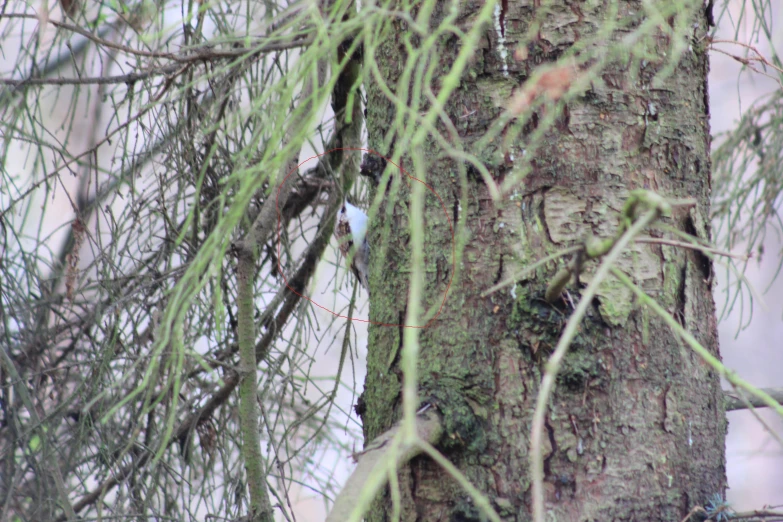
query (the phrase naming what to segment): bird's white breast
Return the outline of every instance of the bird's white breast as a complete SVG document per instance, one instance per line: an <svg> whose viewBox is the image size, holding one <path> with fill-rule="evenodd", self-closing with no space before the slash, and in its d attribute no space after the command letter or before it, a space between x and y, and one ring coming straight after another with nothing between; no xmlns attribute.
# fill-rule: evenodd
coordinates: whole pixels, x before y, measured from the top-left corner
<svg viewBox="0 0 783 522"><path fill-rule="evenodd" d="M346 201L345 204L345 213L353 238L354 243L361 245L365 238L367 227L367 215L362 210Z"/></svg>

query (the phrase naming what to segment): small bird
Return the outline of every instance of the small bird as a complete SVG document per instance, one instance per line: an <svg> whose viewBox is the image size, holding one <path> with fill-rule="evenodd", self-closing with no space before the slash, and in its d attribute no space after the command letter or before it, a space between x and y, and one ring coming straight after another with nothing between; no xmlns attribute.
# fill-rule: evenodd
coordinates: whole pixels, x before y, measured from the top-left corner
<svg viewBox="0 0 783 522"><path fill-rule="evenodd" d="M370 249L366 236L368 217L362 210L346 201L342 207L337 219L334 234L339 244L339 248L346 261L350 261L349 268L358 279L362 286L369 292L368 277Z"/></svg>

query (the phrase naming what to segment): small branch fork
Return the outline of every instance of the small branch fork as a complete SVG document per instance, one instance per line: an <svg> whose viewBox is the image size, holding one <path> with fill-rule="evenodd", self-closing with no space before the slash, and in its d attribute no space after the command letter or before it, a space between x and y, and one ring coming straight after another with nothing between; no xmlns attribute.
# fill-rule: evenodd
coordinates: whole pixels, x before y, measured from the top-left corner
<svg viewBox="0 0 783 522"><path fill-rule="evenodd" d="M747 67L754 72L772 79L782 88L783 88L780 78L783 73L783 69L770 61L754 46L734 40L718 39L709 39L709 47L712 51L723 54L737 61ZM743 57L716 47L715 44L725 44L736 45L744 48L748 51L754 53L754 55ZM765 71L767 68L773 69L778 75L773 75ZM760 64L765 70L759 70L755 65Z"/></svg>
<svg viewBox="0 0 783 522"><path fill-rule="evenodd" d="M686 516L681 522L688 522L692 520L704 520L705 516L710 520L741 521L745 521L752 522L756 521L761 522L783 522L783 511L777 511L770 509L764 509L741 512L735 512L731 510L720 512L720 518L710 514L708 510L701 506L695 506ZM696 514L701 515L695 519L693 518Z"/></svg>

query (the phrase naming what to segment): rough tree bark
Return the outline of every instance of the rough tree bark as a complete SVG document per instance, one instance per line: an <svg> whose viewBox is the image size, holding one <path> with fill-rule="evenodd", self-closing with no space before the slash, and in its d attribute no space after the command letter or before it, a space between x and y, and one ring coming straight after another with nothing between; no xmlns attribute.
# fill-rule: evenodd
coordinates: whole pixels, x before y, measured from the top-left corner
<svg viewBox="0 0 783 522"><path fill-rule="evenodd" d="M481 176L468 176L468 201L461 203L455 165L444 159L433 160L426 180L454 213L467 212L467 240L456 279L440 318L420 333L420 397L435 404L444 417L446 433L439 447L491 501L503 520L530 520L529 438L531 418L544 365L572 308L566 301L552 307L542 299L547 283L558 267L551 265L500 291L482 298L482 292L548 254L581 241L588 232L606 238L615 230L618 214L630 190L647 187L669 198L695 198L697 207L677 210L667 222L680 230L709 238L710 147L706 49L697 37L706 33L706 18L699 9L688 22L695 37L670 74L654 83L653 78L666 65L671 42L660 29L647 49L661 59L611 61L583 93L570 101L532 153L531 170L513 194L494 204ZM690 509L725 489L724 437L726 428L719 378L659 320L635 306L632 296L615 280L604 285L565 360L547 416L544 454L546 509L555 520L681 520ZM445 110L459 132L465 148L482 158L498 184L515 172L543 110L534 116L508 151L471 148L507 106L512 93L538 66L554 61L572 46L596 34L610 14L605 2L581 3L552 0L535 39L515 56L515 43L524 40L539 2L503 2L499 18L503 34L491 26ZM644 288L715 354L718 350L710 261L698 253L654 244L637 244L621 265ZM404 317L409 275L408 215L404 185L390 219L382 216L370 227L371 244L377 245L383 234L379 222L390 228L383 256L372 256L370 320L397 325ZM403 329L371 325L367 378L361 406L366 442L384 431L401 416L401 375L398 353ZM403 520L482 520L466 493L431 460L420 456L399 472ZM428 199L426 207L425 285L427 305L440 298L451 275L451 235L441 208ZM376 84L367 85L370 147L391 156L381 145L396 109ZM398 21L395 32L375 54L388 84L397 86L406 57L404 22ZM638 17L638 22L612 34L610 41L617 41L645 20L642 1L619 2L616 20ZM439 41L440 69L448 72L458 50L455 37ZM387 521L391 503L388 488L367 520ZM483 6L462 2L459 20L470 20ZM435 26L449 8L441 1L431 22ZM440 151L432 144L427 156L437 158ZM578 301L578 289L571 285L571 296ZM590 266L581 281L589 281Z"/></svg>

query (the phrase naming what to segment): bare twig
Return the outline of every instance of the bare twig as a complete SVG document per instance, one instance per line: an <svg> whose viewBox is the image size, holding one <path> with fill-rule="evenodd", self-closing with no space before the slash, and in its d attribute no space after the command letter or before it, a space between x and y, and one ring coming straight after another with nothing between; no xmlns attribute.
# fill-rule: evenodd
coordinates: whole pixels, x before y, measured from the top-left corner
<svg viewBox="0 0 783 522"><path fill-rule="evenodd" d="M115 76L93 77L63 78L47 78L43 77L22 79L16 79L0 78L0 85L7 85L15 87L20 87L40 85L86 85L93 84L97 85L116 84L130 84L156 76L167 75L172 73L181 68L181 64L177 63L172 63L165 66L127 74Z"/></svg>
<svg viewBox="0 0 783 522"><path fill-rule="evenodd" d="M305 36L297 35L290 39L279 41L259 40L256 46L240 47L224 50L214 49L214 44L210 43L190 48L183 54L160 52L145 51L137 49L101 38L77 26L64 22L55 21L50 19L49 22L56 27L76 33L101 46L121 51L133 55L151 58L163 58L182 63L188 63L223 58L233 58L245 56L252 56L264 53L291 49L308 46L313 43L314 39L312 35ZM0 18L40 20L38 15L19 13L0 14Z"/></svg>
<svg viewBox="0 0 783 522"><path fill-rule="evenodd" d="M783 511L763 510L757 510L733 513L729 518L731 520L751 520L756 519L763 520L766 522L783 521Z"/></svg>
<svg viewBox="0 0 783 522"><path fill-rule="evenodd" d="M3 346L0 350L0 361L14 384L14 388L28 411L30 419L38 432L41 443L40 447L43 458L49 461L46 469L53 479L66 520L76 521L76 513L68 498L68 492L55 454L50 451L51 443L48 431L43 424L36 408L23 380L17 371L12 359L7 352L7 348Z"/></svg>
<svg viewBox="0 0 783 522"><path fill-rule="evenodd" d="M634 239L636 243L658 244L701 251L702 252L727 257L744 261L748 260L751 256L744 254L737 254L693 243L662 238L644 237Z"/></svg>

